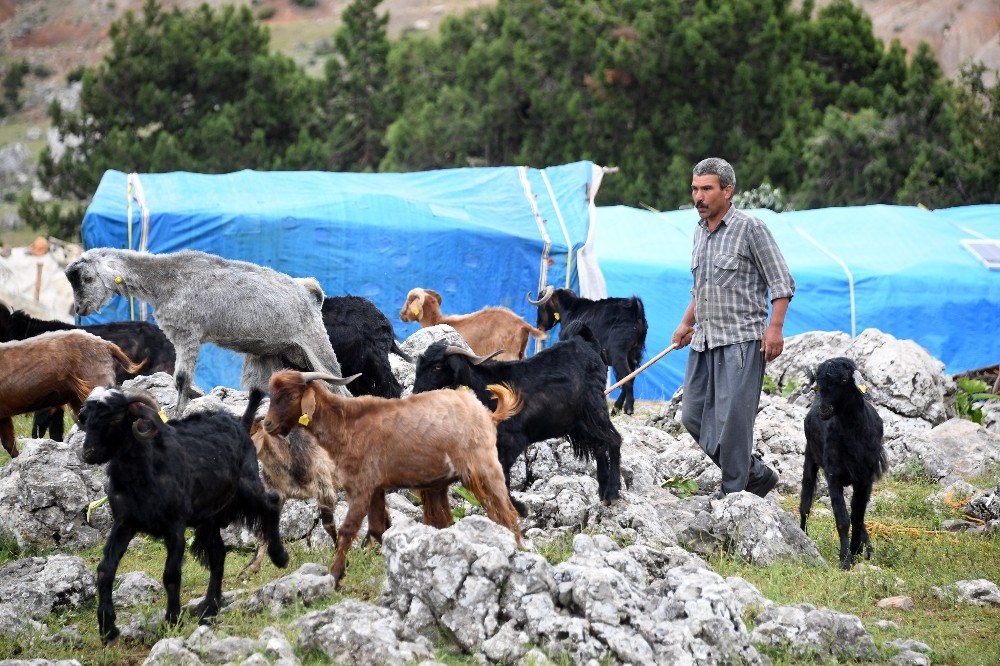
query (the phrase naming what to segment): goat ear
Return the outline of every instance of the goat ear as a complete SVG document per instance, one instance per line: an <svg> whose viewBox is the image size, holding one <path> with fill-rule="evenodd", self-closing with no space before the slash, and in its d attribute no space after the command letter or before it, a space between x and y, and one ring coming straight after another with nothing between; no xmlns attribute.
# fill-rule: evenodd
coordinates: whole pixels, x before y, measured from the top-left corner
<svg viewBox="0 0 1000 666"><path fill-rule="evenodd" d="M437 301L438 305L442 304L443 300L442 296L438 292L428 289L423 290L433 298Z"/></svg>
<svg viewBox="0 0 1000 666"><path fill-rule="evenodd" d="M304 392L301 401L301 409L303 413L309 415L310 417L315 413L316 403L315 390L311 387L307 387Z"/></svg>

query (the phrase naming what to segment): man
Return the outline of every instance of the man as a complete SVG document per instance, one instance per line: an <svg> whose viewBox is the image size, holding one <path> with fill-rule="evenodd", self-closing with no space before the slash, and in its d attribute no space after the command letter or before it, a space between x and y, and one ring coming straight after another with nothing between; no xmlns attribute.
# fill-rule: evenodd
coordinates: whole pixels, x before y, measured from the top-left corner
<svg viewBox="0 0 1000 666"><path fill-rule="evenodd" d="M794 293L794 282L779 250L765 223L736 209L730 202L736 185L734 168L722 158L707 158L693 167L692 197L700 218L695 234L692 261L693 282L692 299L671 339L679 347L691 345L685 377L682 407L682 424L723 473L719 497L745 490L763 497L779 482L777 473L752 454L753 428L763 382L765 363L779 356L783 348L783 323L789 302ZM768 299L771 303L771 317L767 324Z"/></svg>

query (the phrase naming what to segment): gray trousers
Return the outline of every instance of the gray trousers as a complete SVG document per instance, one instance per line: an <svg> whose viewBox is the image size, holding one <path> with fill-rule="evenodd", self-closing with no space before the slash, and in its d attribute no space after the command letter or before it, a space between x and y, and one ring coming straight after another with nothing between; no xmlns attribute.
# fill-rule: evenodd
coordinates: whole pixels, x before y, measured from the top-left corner
<svg viewBox="0 0 1000 666"><path fill-rule="evenodd" d="M760 341L756 340L707 349L703 352L690 351L685 377L682 404L682 423L698 444L722 471L722 492L729 493L743 491L750 479L759 477L766 473L764 464L752 455L753 427L757 412L763 380L765 363Z"/></svg>

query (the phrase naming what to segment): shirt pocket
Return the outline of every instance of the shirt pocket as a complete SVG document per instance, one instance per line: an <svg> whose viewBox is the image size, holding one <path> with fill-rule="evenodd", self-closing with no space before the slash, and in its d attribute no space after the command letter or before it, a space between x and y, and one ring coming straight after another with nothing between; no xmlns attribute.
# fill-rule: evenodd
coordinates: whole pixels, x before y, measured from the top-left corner
<svg viewBox="0 0 1000 666"><path fill-rule="evenodd" d="M739 255L726 253L720 253L715 256L714 263L714 271L713 278L716 285L723 288L728 288L733 285L739 272L740 260Z"/></svg>

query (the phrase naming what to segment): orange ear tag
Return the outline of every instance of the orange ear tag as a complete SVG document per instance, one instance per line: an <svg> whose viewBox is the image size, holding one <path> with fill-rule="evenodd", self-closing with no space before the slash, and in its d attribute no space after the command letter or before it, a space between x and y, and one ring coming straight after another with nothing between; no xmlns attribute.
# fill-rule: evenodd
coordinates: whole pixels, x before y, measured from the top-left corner
<svg viewBox="0 0 1000 666"><path fill-rule="evenodd" d="M309 426L311 420L309 414L304 413L299 417L298 422L299 424L305 427Z"/></svg>

